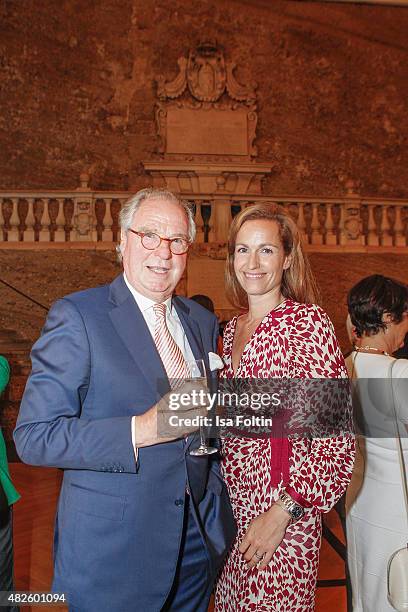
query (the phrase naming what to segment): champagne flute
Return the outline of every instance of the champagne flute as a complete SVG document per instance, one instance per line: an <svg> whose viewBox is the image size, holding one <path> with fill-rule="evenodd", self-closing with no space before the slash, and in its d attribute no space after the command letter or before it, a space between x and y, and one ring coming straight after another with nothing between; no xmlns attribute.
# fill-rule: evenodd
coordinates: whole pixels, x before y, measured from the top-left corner
<svg viewBox="0 0 408 612"><path fill-rule="evenodd" d="M205 364L203 359L199 359L197 360L190 360L186 362L188 372L187 376L187 380L195 381L199 381L205 386L207 386L207 380ZM200 420L199 432L200 434L200 444L198 448L190 450L189 454L193 456L207 456L212 454L218 452L218 449L207 445L205 427Z"/></svg>

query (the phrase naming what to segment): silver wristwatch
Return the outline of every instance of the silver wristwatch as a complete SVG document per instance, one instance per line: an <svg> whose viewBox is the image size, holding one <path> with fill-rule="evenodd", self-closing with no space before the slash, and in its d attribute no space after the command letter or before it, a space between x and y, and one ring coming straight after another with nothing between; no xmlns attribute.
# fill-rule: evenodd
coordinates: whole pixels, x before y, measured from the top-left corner
<svg viewBox="0 0 408 612"><path fill-rule="evenodd" d="M284 491L280 494L276 504L278 505L287 512L290 516L293 523L297 521L302 518L305 512L303 507L298 503L291 498L289 494Z"/></svg>

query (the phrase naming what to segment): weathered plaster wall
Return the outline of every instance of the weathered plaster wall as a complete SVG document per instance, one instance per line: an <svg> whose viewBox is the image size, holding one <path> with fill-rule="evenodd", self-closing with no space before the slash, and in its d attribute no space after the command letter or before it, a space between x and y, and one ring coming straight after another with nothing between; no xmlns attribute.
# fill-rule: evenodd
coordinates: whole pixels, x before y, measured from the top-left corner
<svg viewBox="0 0 408 612"><path fill-rule="evenodd" d="M177 58L202 39L215 39L225 47L226 56L238 63L237 77L244 82L257 80L259 101L258 160L274 162L274 172L265 187L268 193L335 195L344 193L346 181L353 180L357 190L366 195L407 196L408 166L402 152L407 143L408 121L404 103L408 96L407 39L408 9L393 7L270 0L4 0L0 5L1 36L0 41L0 188L76 188L80 171L89 170L94 188L136 189L149 183L140 161L158 158L154 113L155 91L154 78L159 72L173 78L177 71Z"/></svg>

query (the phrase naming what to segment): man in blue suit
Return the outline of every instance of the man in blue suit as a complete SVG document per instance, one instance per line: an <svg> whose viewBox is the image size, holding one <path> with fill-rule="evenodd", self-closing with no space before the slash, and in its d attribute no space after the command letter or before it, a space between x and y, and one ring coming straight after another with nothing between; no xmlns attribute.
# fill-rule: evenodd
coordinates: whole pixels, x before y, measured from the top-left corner
<svg viewBox="0 0 408 612"><path fill-rule="evenodd" d="M215 576L236 533L226 489L219 474L219 456L195 457L188 452L199 443L189 427L170 428L163 439L158 426L158 406L165 407L171 394L169 355L186 360L203 358L209 370L208 354L216 349L218 327L214 316L193 301L172 295L185 269L188 248L194 238L195 227L190 209L171 192L146 188L130 199L121 211L121 250L124 272L109 285L80 292L57 301L50 311L44 330L32 351L32 371L24 395L14 436L20 458L28 464L59 467L65 470L55 526L53 590L67 593L70 609L85 612L206 612ZM159 331L157 303L166 306ZM204 408L191 406L191 414L202 413ZM164 324L167 354L161 343Z"/></svg>

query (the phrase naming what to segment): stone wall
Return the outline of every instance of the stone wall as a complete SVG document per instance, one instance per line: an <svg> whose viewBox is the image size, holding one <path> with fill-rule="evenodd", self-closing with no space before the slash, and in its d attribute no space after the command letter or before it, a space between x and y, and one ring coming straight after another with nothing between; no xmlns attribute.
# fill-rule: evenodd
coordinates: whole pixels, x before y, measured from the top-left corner
<svg viewBox="0 0 408 612"><path fill-rule="evenodd" d="M260 161L273 162L274 169L264 188L269 193L342 195L347 181L353 180L355 189L364 195L407 196L408 165L402 161L402 147L407 144L408 124L405 102L408 96L407 51L408 10L396 7L274 0L122 0L3 0L0 5L1 36L0 45L0 108L0 188L76 188L80 171L89 170L93 188L135 190L150 183L140 162L159 158L154 115L155 92L154 77L161 73L171 79L177 72L177 59L202 39L215 39L224 47L226 56L238 64L237 77L244 82L257 80L259 117L257 142Z"/></svg>

